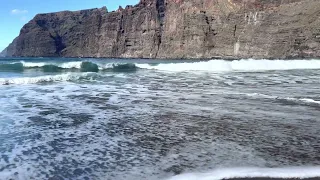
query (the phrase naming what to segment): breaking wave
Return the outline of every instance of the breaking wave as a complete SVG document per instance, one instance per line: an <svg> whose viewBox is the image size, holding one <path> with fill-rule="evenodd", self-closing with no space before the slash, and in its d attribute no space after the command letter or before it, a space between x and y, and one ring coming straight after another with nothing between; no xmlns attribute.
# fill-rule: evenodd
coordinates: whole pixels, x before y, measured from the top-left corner
<svg viewBox="0 0 320 180"><path fill-rule="evenodd" d="M22 72L24 69L24 65L21 63L14 63L10 64L0 64L0 71L13 71Z"/></svg>
<svg viewBox="0 0 320 180"><path fill-rule="evenodd" d="M314 100L315 99L305 98L299 98L287 97L283 97L268 95L257 93L253 93L249 94L245 94L248 96L253 97L257 97L267 99L272 99L281 101L285 101L295 103L302 103L307 104L320 105L320 101Z"/></svg>
<svg viewBox="0 0 320 180"><path fill-rule="evenodd" d="M257 71L278 70L282 70L305 69L320 69L320 60L257 60L249 59L247 60L236 60L232 61L220 60L213 60L205 62L180 63L161 64L155 65L145 64L141 64L137 65L139 68L160 70L167 71L214 71L218 72L233 71Z"/></svg>
<svg viewBox="0 0 320 180"><path fill-rule="evenodd" d="M269 178L292 179L296 179L315 178L320 177L320 167L311 167L299 168L295 167L293 168L235 168L221 169L215 170L211 172L205 173L192 173L179 175L168 179L169 180L220 180L224 179L243 178Z"/></svg>
<svg viewBox="0 0 320 180"><path fill-rule="evenodd" d="M8 71L21 72L25 70L39 70L45 72L53 72L70 71L91 72L107 71L122 72L128 72L135 71L138 69L136 65L137 64L129 63L118 63L100 64L92 62L87 61L81 62L73 62L59 63L61 64L56 63L34 62L28 62L20 61L22 62L18 62L7 64L0 64L0 71Z"/></svg>
<svg viewBox="0 0 320 180"><path fill-rule="evenodd" d="M42 83L59 82L75 81L84 80L94 80L100 77L97 73L84 73L76 74L66 73L68 74L54 75L43 76L33 77L29 77L9 78L0 78L0 85L9 85L14 84L18 85L27 84L35 84Z"/></svg>
<svg viewBox="0 0 320 180"><path fill-rule="evenodd" d="M112 71L117 72L128 72L135 71L137 70L137 66L135 64L127 63L125 64L112 64Z"/></svg>
<svg viewBox="0 0 320 180"><path fill-rule="evenodd" d="M7 64L0 64L0 71L17 71L19 72L30 69L35 69L47 72L73 71L86 72L110 71L119 72L129 72L136 71L139 69L143 69L156 70L177 72L190 71L205 71L218 72L241 71L247 72L254 71L282 70L307 69L320 69L320 60L257 60L250 59L246 60L236 60L232 61L220 60L203 61L199 62L169 63L148 64L142 63L110 63L83 61L85 62L80 61L60 63L40 62L24 62L24 61Z"/></svg>

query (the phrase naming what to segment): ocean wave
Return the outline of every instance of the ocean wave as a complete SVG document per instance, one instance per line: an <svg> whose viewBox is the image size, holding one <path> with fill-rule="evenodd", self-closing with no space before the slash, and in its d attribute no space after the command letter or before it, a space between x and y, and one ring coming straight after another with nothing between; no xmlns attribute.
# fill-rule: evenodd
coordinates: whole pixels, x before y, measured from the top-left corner
<svg viewBox="0 0 320 180"><path fill-rule="evenodd" d="M68 74L54 75L43 76L33 77L29 77L9 78L0 78L0 85L9 85L13 84L17 85L30 84L46 83L53 82L65 82L69 81L88 80L94 80L98 78L99 76L98 74L94 73L79 73L81 74L75 73L77 74L71 73L66 73Z"/></svg>
<svg viewBox="0 0 320 180"><path fill-rule="evenodd" d="M135 63L113 63L101 64L88 61L84 61L82 62L78 61L74 62L56 63L44 62L28 62L20 61L22 62L17 62L6 64L0 64L0 71L10 71L21 72L25 70L40 70L44 72L55 72L68 71L93 72L103 71L124 72L130 72L135 71L138 69Z"/></svg>
<svg viewBox="0 0 320 180"><path fill-rule="evenodd" d="M320 105L320 101L316 101L312 99L304 98L299 100L303 101L307 103L311 103L318 104Z"/></svg>
<svg viewBox="0 0 320 180"><path fill-rule="evenodd" d="M7 64L0 64L0 71L23 71L27 69L39 69L46 72L55 72L72 70L84 72L112 71L117 72L128 72L135 71L139 69L157 70L166 71L178 72L189 71L198 71L221 72L240 71L244 72L257 71L280 70L308 69L320 69L320 60L257 60L249 59L247 60L236 60L232 61L220 60L203 61L199 62L169 63L149 64L137 63L109 63L85 61L79 61L59 63L43 62L26 62L24 61Z"/></svg>
<svg viewBox="0 0 320 180"><path fill-rule="evenodd" d="M192 173L179 175L168 179L169 180L217 180L237 178L279 178L283 179L294 178L298 178L302 179L307 178L313 178L320 177L320 167L295 167L289 168L236 168L218 169L211 172L205 173Z"/></svg>
<svg viewBox="0 0 320 180"><path fill-rule="evenodd" d="M277 96L269 95L258 93L251 93L249 94L245 94L248 96L254 97L258 97L266 99L272 99L286 101L298 103L311 104L320 105L320 101L318 101L313 99L307 98L301 98L285 97L281 97Z"/></svg>
<svg viewBox="0 0 320 180"><path fill-rule="evenodd" d="M124 64L112 64L112 68L110 68L112 71L117 72L127 72L136 71L138 69L136 64L126 63Z"/></svg>
<svg viewBox="0 0 320 180"><path fill-rule="evenodd" d="M24 69L24 65L21 63L12 63L8 64L0 64L0 71L13 71L22 72Z"/></svg>
<svg viewBox="0 0 320 180"><path fill-rule="evenodd" d="M24 66L22 67L32 68L37 67L41 67L49 64L45 63L46 62L29 62L21 61L20 63Z"/></svg>
<svg viewBox="0 0 320 180"><path fill-rule="evenodd" d="M80 62L69 62L63 63L59 65L58 66L64 69L80 69L82 64L82 62L78 61Z"/></svg>
<svg viewBox="0 0 320 180"><path fill-rule="evenodd" d="M215 72L238 71L257 71L278 70L282 70L305 69L320 69L320 60L259 60L250 59L246 60L236 60L232 61L220 60L213 60L204 62L176 63L172 63L164 64L166 63L156 65L144 64L138 64L137 67L144 69L149 69L167 71L174 71L178 72L183 71L211 71Z"/></svg>

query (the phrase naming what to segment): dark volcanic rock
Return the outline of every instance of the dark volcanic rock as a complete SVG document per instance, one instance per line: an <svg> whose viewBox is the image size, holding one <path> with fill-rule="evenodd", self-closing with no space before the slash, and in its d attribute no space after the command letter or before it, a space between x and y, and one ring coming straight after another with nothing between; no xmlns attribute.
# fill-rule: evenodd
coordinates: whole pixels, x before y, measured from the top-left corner
<svg viewBox="0 0 320 180"><path fill-rule="evenodd" d="M10 57L14 56L16 54L16 50L17 40L18 38L19 37L15 38L11 44L0 53L0 57L8 57L6 56Z"/></svg>
<svg viewBox="0 0 320 180"><path fill-rule="evenodd" d="M38 15L23 27L19 36L8 48L8 56L41 56L76 57L114 57L137 58L210 58L214 57L229 58L287 58L320 57L320 0L314 0L177 0L141 0L137 6L127 6L124 10L121 6L117 11L108 13L106 8L85 10L74 12L69 11Z"/></svg>
<svg viewBox="0 0 320 180"><path fill-rule="evenodd" d="M7 54L7 48L5 49L0 53L0 57L5 57Z"/></svg>
<svg viewBox="0 0 320 180"><path fill-rule="evenodd" d="M11 44L5 49L5 54L4 52L5 56L6 56L10 57L15 56L15 55L17 51L17 42L19 37L15 38Z"/></svg>

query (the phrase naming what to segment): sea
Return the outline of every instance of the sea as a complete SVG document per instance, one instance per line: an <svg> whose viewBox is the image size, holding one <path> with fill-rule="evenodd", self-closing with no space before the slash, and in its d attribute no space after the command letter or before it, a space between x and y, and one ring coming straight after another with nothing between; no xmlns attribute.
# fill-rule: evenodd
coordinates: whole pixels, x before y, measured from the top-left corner
<svg viewBox="0 0 320 180"><path fill-rule="evenodd" d="M313 178L320 177L320 60L259 60L247 59L230 61L226 60L160 60L138 59L44 58L1 58L0 63L0 180L7 180L92 180L215 180L235 178L263 177L284 178Z"/></svg>

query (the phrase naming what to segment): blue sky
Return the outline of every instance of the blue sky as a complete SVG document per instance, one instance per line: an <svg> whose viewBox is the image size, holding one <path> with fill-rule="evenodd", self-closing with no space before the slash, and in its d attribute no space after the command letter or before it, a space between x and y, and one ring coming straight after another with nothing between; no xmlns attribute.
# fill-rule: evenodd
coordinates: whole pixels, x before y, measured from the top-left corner
<svg viewBox="0 0 320 180"><path fill-rule="evenodd" d="M117 9L119 5L124 6L137 4L139 0L1 0L0 5L0 52L10 43L11 43L14 38L19 35L20 30L23 26L26 23L33 18L36 14L41 13L53 12L67 10L77 10L93 8L99 8L107 5L109 11Z"/></svg>

